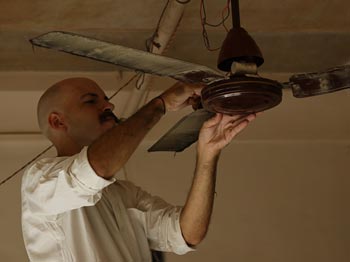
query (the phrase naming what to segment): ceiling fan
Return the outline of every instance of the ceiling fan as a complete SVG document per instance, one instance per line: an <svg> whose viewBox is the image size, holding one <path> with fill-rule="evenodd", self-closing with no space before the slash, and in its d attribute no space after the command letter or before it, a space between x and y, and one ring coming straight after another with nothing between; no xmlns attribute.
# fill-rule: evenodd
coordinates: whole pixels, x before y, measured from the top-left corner
<svg viewBox="0 0 350 262"><path fill-rule="evenodd" d="M232 16L233 27L228 33L222 45L218 59L217 68L227 74L204 66L118 45L71 33L59 31L50 32L30 40L33 45L44 47L113 64L146 73L173 78L188 83L201 83L206 85L202 91L201 100L203 108L195 111L182 119L172 128L156 143L148 151L173 151L178 152L182 151L197 140L199 131L203 122L217 112L232 114L247 114L266 110L276 106L282 101L282 88L291 88L295 97L300 98L329 93L350 87L350 65L344 65L317 72L292 75L287 83L280 83L276 81L258 76L257 69L264 61L261 51L253 39L240 25L239 0L231 0Z"/></svg>

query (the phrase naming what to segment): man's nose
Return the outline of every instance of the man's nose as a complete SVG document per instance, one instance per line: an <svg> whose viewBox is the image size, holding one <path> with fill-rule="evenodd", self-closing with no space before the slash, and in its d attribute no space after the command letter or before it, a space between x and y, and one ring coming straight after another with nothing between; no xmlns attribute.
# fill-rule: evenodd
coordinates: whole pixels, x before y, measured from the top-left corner
<svg viewBox="0 0 350 262"><path fill-rule="evenodd" d="M113 111L115 107L114 104L113 104L108 101L106 101L104 105L103 111L107 111L108 110Z"/></svg>

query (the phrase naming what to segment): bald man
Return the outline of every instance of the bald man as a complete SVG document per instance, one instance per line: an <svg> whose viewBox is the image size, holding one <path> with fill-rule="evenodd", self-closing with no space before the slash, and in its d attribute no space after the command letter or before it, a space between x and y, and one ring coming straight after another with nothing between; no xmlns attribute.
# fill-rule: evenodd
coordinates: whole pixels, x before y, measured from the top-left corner
<svg viewBox="0 0 350 262"><path fill-rule="evenodd" d="M197 148L197 158L192 185L184 207L173 206L158 197L152 196L130 182L115 179L115 175L128 160L147 133L167 111L176 111L191 104L198 98L201 88L177 83L148 103L126 121L120 123L113 112L114 107L98 84L87 78L69 78L55 84L42 95L38 104L38 122L43 133L53 144L57 151L57 157L42 159L31 165L25 172L22 183L22 225L25 244L30 261L36 262L65 261L90 262L103 261L151 261L150 249L173 252L183 254L191 250L202 241L207 231L212 210L216 176L216 167L221 150L254 119L256 115L242 116L230 116L219 114L205 122L200 132Z"/></svg>

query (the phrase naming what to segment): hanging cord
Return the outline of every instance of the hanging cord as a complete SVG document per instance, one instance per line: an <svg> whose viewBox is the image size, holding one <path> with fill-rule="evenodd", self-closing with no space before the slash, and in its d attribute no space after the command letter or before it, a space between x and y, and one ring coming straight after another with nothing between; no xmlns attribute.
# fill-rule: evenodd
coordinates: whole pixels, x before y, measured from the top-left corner
<svg viewBox="0 0 350 262"><path fill-rule="evenodd" d="M147 38L145 41L145 47L147 52L153 53L153 49L154 47L159 48L161 47L159 43L155 42L154 40L158 35L158 33L161 22L162 21L166 10L169 4L170 0L167 0L167 1L162 11L157 23L156 28L151 37ZM140 73L138 76L138 78L135 84L135 87L140 90L144 82L145 74L146 73L141 72Z"/></svg>
<svg viewBox="0 0 350 262"><path fill-rule="evenodd" d="M207 21L206 9L204 0L200 0L200 15L202 30L202 35L205 47L210 51L216 51L220 49L220 47L216 48L212 48L210 44L210 42L208 34L206 27L215 27L223 26L224 28L227 32L229 31L225 24L226 20L229 18L230 14L230 0L227 0L226 4L221 13L221 20L220 22L215 24L209 23Z"/></svg>
<svg viewBox="0 0 350 262"><path fill-rule="evenodd" d="M187 4L192 0L183 0L185 1L176 0L177 3L182 4Z"/></svg>
<svg viewBox="0 0 350 262"><path fill-rule="evenodd" d="M153 52L153 49L154 47L159 48L161 47L159 43L155 42L154 39L158 36L158 32L160 27L160 25L164 17L165 12L168 6L169 6L170 0L167 0L167 1L164 7L158 20L156 28L152 36L147 39L146 38L145 44L146 50L149 52ZM182 4L187 4L192 0L183 0L185 1L176 0L177 3ZM171 40L175 33L178 27L181 20L182 20L182 16L179 20L178 24L176 25L175 30L172 35L171 38ZM164 49L165 50L169 45L169 44L171 41L170 40L167 45Z"/></svg>
<svg viewBox="0 0 350 262"><path fill-rule="evenodd" d="M43 151L36 156L28 162L23 166L8 177L2 181L0 182L0 186L1 186L18 174L20 172L30 165L32 163L38 158L44 154L54 146L52 145L51 145L48 147Z"/></svg>
<svg viewBox="0 0 350 262"><path fill-rule="evenodd" d="M0 182L0 186L1 186L17 175L18 173L22 171L32 163L36 160L43 155L53 147L53 145L51 145L45 149L40 153L28 162L23 166L2 181ZM133 76L122 86L109 97L109 101L123 89L131 83L138 75L139 74L136 74Z"/></svg>
<svg viewBox="0 0 350 262"><path fill-rule="evenodd" d="M167 0L167 1L164 7L157 23L157 24L156 28L154 32L150 38L146 39L145 43L146 49L148 52L152 52L154 47L160 48L160 44L155 42L154 43L154 39L158 36L158 33L161 22L162 21L166 10L169 4L170 0Z"/></svg>
<svg viewBox="0 0 350 262"><path fill-rule="evenodd" d="M175 38L176 33L179 27L181 21L182 21L183 13L179 20L172 33L165 48L164 47L163 53L167 52L167 51L169 47L173 42ZM146 94L144 97L143 104L144 104L148 101L149 97L150 94L152 90L152 85L151 87L147 89ZM182 4L186 4L190 2L190 0L182 3L178 1L177 2ZM144 79L144 77L143 77L141 85L139 85L139 89L143 83ZM159 28L159 22L158 24L158 28L157 31ZM139 79L138 82L140 79L139 77ZM163 16L163 13L162 14Z"/></svg>
<svg viewBox="0 0 350 262"><path fill-rule="evenodd" d="M127 86L141 73L137 73L133 76L122 86L109 97L109 101L110 100L115 96Z"/></svg>
<svg viewBox="0 0 350 262"><path fill-rule="evenodd" d="M143 84L144 84L145 78L145 73L143 72L138 72L137 77L137 79L135 83L135 88L139 90L141 89Z"/></svg>
<svg viewBox="0 0 350 262"><path fill-rule="evenodd" d="M222 26L225 28L226 32L229 32L229 30L226 25L225 23L228 18L230 14L230 1L227 1L227 3L223 10L222 11L221 15L222 19ZM226 12L226 16L225 14Z"/></svg>

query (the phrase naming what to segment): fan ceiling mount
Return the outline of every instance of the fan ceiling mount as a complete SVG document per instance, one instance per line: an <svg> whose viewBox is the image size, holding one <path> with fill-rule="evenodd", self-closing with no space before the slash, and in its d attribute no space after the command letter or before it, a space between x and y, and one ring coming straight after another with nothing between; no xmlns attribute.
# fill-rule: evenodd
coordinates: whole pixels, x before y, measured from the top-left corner
<svg viewBox="0 0 350 262"><path fill-rule="evenodd" d="M126 47L88 37L66 32L53 31L30 40L33 45L44 47L116 65L146 73L168 77L188 83L200 83L206 85L202 90L202 104L204 109L198 110L183 118L158 141L148 151L173 151L180 152L197 140L200 128L203 122L209 118L216 112L235 114L245 114L267 110L278 105L282 101L282 88L291 88L295 97L300 98L329 93L350 87L350 65L344 65L317 72L291 75L289 83L282 83L257 76L257 69L265 61L258 46L248 32L240 26L239 0L231 0L232 16L233 27L228 33L221 48L217 66L219 70L226 72L229 76L205 66Z"/></svg>

